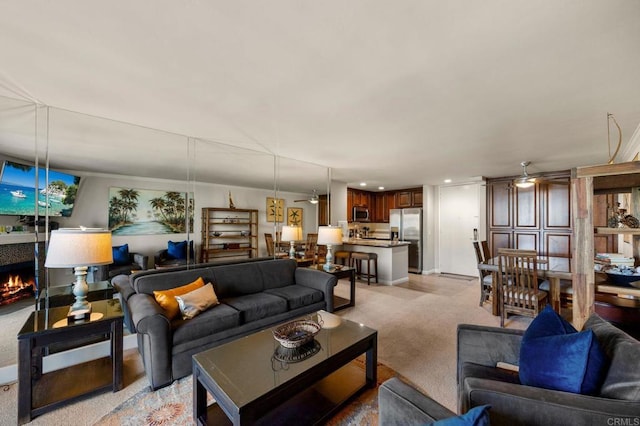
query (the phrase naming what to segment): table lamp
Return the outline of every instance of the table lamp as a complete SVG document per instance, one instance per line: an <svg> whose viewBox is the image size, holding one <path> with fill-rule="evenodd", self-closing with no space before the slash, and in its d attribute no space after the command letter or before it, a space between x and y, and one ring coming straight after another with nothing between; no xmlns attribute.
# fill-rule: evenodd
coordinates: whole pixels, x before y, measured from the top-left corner
<svg viewBox="0 0 640 426"><path fill-rule="evenodd" d="M289 257L294 260L295 256L295 242L302 240L302 228L299 226L282 226L281 241L289 241L290 243Z"/></svg>
<svg viewBox="0 0 640 426"><path fill-rule="evenodd" d="M45 268L74 268L74 274L76 278L73 289L75 300L69 311L68 318L77 319L89 318L91 311L91 306L86 300L88 289L86 278L88 266L109 264L113 262L111 231L98 228L64 228L52 231L46 255Z"/></svg>
<svg viewBox="0 0 640 426"><path fill-rule="evenodd" d="M333 268L332 259L333 261L332 248L333 245L338 245L342 244L342 230L340 227L324 226L320 226L318 232L318 236L317 245L326 245L327 247L326 261L323 267L324 271L329 271Z"/></svg>

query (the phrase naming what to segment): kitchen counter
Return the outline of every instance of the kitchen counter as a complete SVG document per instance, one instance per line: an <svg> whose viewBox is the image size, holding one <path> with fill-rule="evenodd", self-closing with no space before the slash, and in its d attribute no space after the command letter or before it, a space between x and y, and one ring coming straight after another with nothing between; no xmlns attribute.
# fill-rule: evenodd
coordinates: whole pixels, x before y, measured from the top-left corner
<svg viewBox="0 0 640 426"><path fill-rule="evenodd" d="M384 240L366 239L350 239L342 244L341 248L337 248L333 251L339 250L376 253L378 258L378 283L389 285L393 285L408 282L409 278L408 273L408 260L409 242ZM363 269L366 274L367 268L366 262L363 262Z"/></svg>
<svg viewBox="0 0 640 426"><path fill-rule="evenodd" d="M388 248L390 247L407 246L411 244L409 242L385 240L371 239L350 239L346 242L343 242L343 245L357 245L375 247L381 247Z"/></svg>

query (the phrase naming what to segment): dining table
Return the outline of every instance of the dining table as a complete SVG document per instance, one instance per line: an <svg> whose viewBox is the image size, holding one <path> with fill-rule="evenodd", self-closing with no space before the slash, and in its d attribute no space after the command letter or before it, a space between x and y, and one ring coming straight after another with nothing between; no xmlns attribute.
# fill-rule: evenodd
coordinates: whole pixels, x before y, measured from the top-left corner
<svg viewBox="0 0 640 426"><path fill-rule="evenodd" d="M546 256L537 256L537 263L536 267L539 278L547 279L550 283L549 290L550 303L555 311L560 313L560 280L572 280L571 265L571 259L566 257ZM492 311L493 315L500 315L500 307L498 298L496 292L498 279L497 275L499 271L499 257L492 257L488 261L478 264L478 269L492 272Z"/></svg>

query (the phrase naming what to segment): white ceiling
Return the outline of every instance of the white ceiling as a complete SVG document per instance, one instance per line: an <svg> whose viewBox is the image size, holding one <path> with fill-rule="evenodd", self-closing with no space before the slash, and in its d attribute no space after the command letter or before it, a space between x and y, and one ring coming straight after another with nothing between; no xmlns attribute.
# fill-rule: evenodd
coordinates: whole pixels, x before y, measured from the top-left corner
<svg viewBox="0 0 640 426"><path fill-rule="evenodd" d="M351 185L367 180L371 189L383 184L389 189L442 182L445 177L460 181L479 176L495 177L520 174L520 161L531 160L530 173L568 169L575 166L605 163L608 158L606 113L613 112L620 123L626 145L640 122L640 1L634 0L396 0L285 0L256 1L184 0L3 0L0 4L0 95L55 106L57 135L50 141L52 163L71 169L161 177L183 176L186 138L149 130L145 137L123 137L113 126L74 124L62 118L68 110L308 162L331 169L333 178ZM227 160L206 161L200 150L195 156L203 163L196 179L218 181L223 177L251 176L257 168ZM16 156L20 153L19 139L13 132L0 132L0 152ZM266 154L264 166L274 166ZM207 166L225 172L215 175Z"/></svg>

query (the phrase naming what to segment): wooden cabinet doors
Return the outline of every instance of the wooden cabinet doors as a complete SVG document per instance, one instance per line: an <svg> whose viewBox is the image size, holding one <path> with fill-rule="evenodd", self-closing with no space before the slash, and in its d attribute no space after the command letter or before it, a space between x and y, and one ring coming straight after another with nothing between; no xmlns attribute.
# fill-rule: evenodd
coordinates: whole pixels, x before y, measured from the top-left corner
<svg viewBox="0 0 640 426"><path fill-rule="evenodd" d="M566 176L554 176L553 180L543 183L539 183L529 188L516 188L511 183L511 179L491 180L487 181L487 221L488 239L493 254L497 253L497 248L514 248L535 250L542 255L571 257L571 235L572 231L570 197L570 177Z"/></svg>

